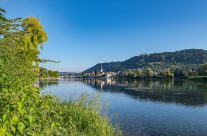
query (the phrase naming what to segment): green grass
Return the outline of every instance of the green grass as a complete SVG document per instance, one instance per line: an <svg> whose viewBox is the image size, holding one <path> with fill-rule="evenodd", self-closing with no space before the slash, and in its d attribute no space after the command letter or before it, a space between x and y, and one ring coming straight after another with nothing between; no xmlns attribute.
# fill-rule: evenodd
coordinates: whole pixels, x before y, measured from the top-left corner
<svg viewBox="0 0 207 136"><path fill-rule="evenodd" d="M82 136L110 136L121 135L120 131L113 126L109 121L108 117L105 115L100 115L101 108L100 101L100 100L96 99L100 97L96 96L90 100L89 99L87 95L84 95L79 99L69 103L60 103L61 106L57 106L59 107L63 107L62 111L64 119L63 118L64 126L65 128L69 128L66 132L67 135Z"/></svg>

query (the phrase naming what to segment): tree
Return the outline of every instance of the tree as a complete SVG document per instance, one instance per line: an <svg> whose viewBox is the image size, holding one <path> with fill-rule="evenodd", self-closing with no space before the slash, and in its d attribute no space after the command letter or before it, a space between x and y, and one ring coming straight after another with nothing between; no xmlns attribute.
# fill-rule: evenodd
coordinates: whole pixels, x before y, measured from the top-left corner
<svg viewBox="0 0 207 136"><path fill-rule="evenodd" d="M47 69L40 67L39 70L39 74L40 78L47 78L49 76L48 71Z"/></svg>
<svg viewBox="0 0 207 136"><path fill-rule="evenodd" d="M127 77L130 78L136 78L136 74L131 70L127 70Z"/></svg>
<svg viewBox="0 0 207 136"><path fill-rule="evenodd" d="M3 21L7 19L2 15L7 12L3 9L1 7L0 9L0 21Z"/></svg>
<svg viewBox="0 0 207 136"><path fill-rule="evenodd" d="M205 64L201 65L198 69L198 72L199 76L207 76L207 64Z"/></svg>
<svg viewBox="0 0 207 136"><path fill-rule="evenodd" d="M59 71L56 71L48 70L48 73L50 77L57 78L59 77Z"/></svg>
<svg viewBox="0 0 207 136"><path fill-rule="evenodd" d="M12 19L8 19L3 16L4 13L6 13L6 11L2 9L0 9L0 45L9 45L11 46L16 44L17 45L21 46L21 48L25 48L23 49L34 56L31 56L33 60L34 63L35 61L36 70L38 70L38 62L41 60L38 58L39 52L38 46L39 48L39 45L42 49L44 43L48 40L47 33L45 32L43 27L38 19L33 17L29 17L23 20L20 18Z"/></svg>
<svg viewBox="0 0 207 136"><path fill-rule="evenodd" d="M170 71L172 70L168 69L167 70L166 69L164 73L165 77L169 78L173 78L174 76L174 74Z"/></svg>
<svg viewBox="0 0 207 136"><path fill-rule="evenodd" d="M147 68L145 71L145 76L149 78L153 77L153 72L151 68Z"/></svg>
<svg viewBox="0 0 207 136"><path fill-rule="evenodd" d="M137 78L141 78L143 75L143 70L139 69L138 69L134 71Z"/></svg>
<svg viewBox="0 0 207 136"><path fill-rule="evenodd" d="M21 29L20 31L21 27L22 29L21 22L21 18L11 19L7 19L4 15L5 12L6 14L6 11L0 8L0 45L7 44L7 45L11 45L17 42L18 41L19 43L19 40L16 39L21 39L20 34Z"/></svg>
<svg viewBox="0 0 207 136"><path fill-rule="evenodd" d="M187 72L183 69L175 69L173 73L174 73L174 77L177 78L188 78L189 76Z"/></svg>
<svg viewBox="0 0 207 136"><path fill-rule="evenodd" d="M24 19L22 23L23 30L25 35L24 36L24 41L26 45L27 43L28 47L28 48L38 50L38 48L39 44L42 48L43 46L43 45L48 39L47 34L44 30L43 26L40 23L39 19L33 17L29 17L25 19Z"/></svg>
<svg viewBox="0 0 207 136"><path fill-rule="evenodd" d="M44 30L43 26L40 23L39 19L32 17L27 17L29 18L24 19L21 25L22 25L23 33L24 33L23 36L22 41L25 46L29 51L34 53L34 60L36 68L38 67L38 66L39 57L38 59L39 51L38 47L43 48L43 44L48 40L47 34Z"/></svg>

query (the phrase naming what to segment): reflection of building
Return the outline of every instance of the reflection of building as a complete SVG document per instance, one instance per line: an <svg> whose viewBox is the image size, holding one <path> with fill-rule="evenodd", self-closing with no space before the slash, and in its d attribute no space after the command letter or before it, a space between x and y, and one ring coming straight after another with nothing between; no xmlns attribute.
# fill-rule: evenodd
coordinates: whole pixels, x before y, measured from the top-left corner
<svg viewBox="0 0 207 136"><path fill-rule="evenodd" d="M106 85L110 85L111 87L112 83L112 79L110 78L106 78L105 81Z"/></svg>
<svg viewBox="0 0 207 136"><path fill-rule="evenodd" d="M105 78L108 79L112 77L112 73L105 73Z"/></svg>

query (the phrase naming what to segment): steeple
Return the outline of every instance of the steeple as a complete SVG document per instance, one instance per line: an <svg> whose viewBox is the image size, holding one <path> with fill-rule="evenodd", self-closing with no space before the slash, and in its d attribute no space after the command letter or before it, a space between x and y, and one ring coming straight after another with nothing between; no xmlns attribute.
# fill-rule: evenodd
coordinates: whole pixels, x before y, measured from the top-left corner
<svg viewBox="0 0 207 136"><path fill-rule="evenodd" d="M103 73L103 68L101 63L101 67L100 72Z"/></svg>

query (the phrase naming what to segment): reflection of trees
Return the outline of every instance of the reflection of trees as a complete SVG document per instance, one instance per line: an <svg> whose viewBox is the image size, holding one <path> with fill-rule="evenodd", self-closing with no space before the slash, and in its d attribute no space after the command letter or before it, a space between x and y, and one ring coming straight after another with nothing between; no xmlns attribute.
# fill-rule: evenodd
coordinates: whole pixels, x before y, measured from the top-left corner
<svg viewBox="0 0 207 136"><path fill-rule="evenodd" d="M136 99L153 101L169 103L169 102L174 103L176 103L184 105L194 106L199 105L203 105L207 103L207 84L200 82L179 81L169 80L117 80L111 81L110 85L105 82L107 81L96 79L91 80L87 79L88 80L84 79L83 82L96 88L106 91L124 93Z"/></svg>
<svg viewBox="0 0 207 136"><path fill-rule="evenodd" d="M128 82L127 86L129 86L131 88L135 88L144 89L142 88L147 89L145 88L150 89L157 89L155 88L164 89L169 89L173 87L174 85L174 81L172 80L132 80Z"/></svg>
<svg viewBox="0 0 207 136"><path fill-rule="evenodd" d="M39 87L42 88L44 88L48 86L56 86L60 83L57 81L40 81L39 83Z"/></svg>
<svg viewBox="0 0 207 136"><path fill-rule="evenodd" d="M184 93L172 91L163 90L163 91L158 90L150 91L149 90L145 91L139 91L131 89L127 89L123 92L135 98L138 98L142 100L146 100L153 101L169 103L176 103L184 105L194 106L199 105L203 105L207 103L207 97L206 93L202 93L204 94L190 92Z"/></svg>

